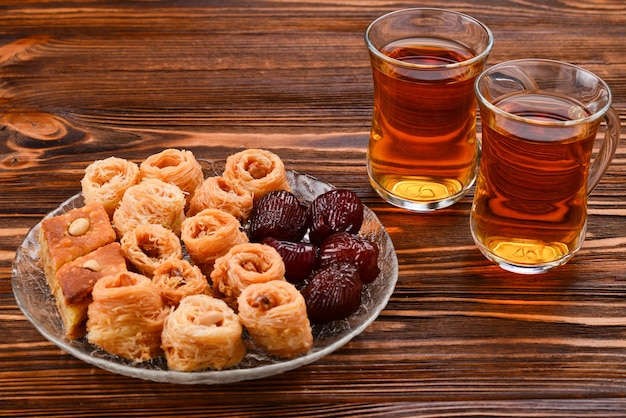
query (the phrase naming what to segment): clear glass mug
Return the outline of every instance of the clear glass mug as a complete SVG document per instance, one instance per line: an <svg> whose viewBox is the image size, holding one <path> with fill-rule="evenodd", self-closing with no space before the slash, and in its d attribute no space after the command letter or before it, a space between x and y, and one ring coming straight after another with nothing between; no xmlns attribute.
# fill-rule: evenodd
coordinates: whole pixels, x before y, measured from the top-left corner
<svg viewBox="0 0 626 418"><path fill-rule="evenodd" d="M480 167L470 219L471 232L478 247L485 256L505 270L530 274L542 273L567 262L581 247L585 237L587 221L587 197L604 175L615 153L620 135L620 121L617 112L611 107L612 97L608 85L596 75L582 68L563 62L535 59L525 59L500 63L486 70L477 78L475 87L479 105L482 130L482 153ZM604 138L597 154L592 156L595 141L602 121L606 123Z"/></svg>
<svg viewBox="0 0 626 418"><path fill-rule="evenodd" d="M474 92L474 81L481 72L493 45L493 36L489 28L470 16L442 9L417 8L394 11L371 22L365 33L365 41L369 52L374 84L374 109L367 158L367 170L372 186L382 198L394 205L414 211L431 211L449 206L461 199L476 180L479 157L479 143L476 137L476 98Z"/></svg>

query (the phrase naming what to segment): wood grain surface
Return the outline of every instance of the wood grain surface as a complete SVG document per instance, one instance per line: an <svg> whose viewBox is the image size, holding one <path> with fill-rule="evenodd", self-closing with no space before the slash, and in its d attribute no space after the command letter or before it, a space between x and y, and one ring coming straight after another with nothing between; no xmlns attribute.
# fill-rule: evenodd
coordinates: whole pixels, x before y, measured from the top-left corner
<svg viewBox="0 0 626 418"><path fill-rule="evenodd" d="M0 416L139 416L292 417L298 416L551 417L626 417L626 143L622 139L611 167L589 199L588 231L584 247L566 266L541 276L520 276L504 272L487 261L473 244L468 224L472 193L449 209L426 215L408 213L384 203L370 188L364 165L372 107L372 81L363 33L369 21L389 11L412 6L442 7L469 13L489 26L497 39L488 64L516 58L537 57L568 61L594 71L612 87L615 109L626 118L626 4L621 0L486 0L401 2L344 0L257 1L170 0L164 1L0 0ZM18 309L11 286L13 256L28 230L65 199L79 192L83 170L91 161L114 155L138 161L168 147L192 149L200 158L219 160L244 147L263 147L278 153L288 167L356 192L384 223L395 245L399 261L399 283L387 307L372 325L342 348L312 364L273 377L224 385L174 385L140 380L109 373L76 359L43 338Z"/></svg>

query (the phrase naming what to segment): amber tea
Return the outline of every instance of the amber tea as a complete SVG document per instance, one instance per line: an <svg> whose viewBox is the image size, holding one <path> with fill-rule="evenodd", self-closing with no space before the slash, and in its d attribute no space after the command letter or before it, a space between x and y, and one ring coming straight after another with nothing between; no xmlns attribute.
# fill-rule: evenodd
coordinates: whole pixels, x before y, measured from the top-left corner
<svg viewBox="0 0 626 418"><path fill-rule="evenodd" d="M470 227L474 241L485 256L505 270L527 274L544 273L567 262L582 247L587 227L587 198L602 178L614 155L620 135L619 115L611 105L611 93L606 83L592 73L574 65L550 60L526 59L506 62L492 66L478 77L475 85L480 111L482 134L482 153L479 173L470 216ZM603 120L606 125L603 139L595 153L594 143Z"/></svg>
<svg viewBox="0 0 626 418"><path fill-rule="evenodd" d="M367 160L368 175L373 188L390 203L415 211L427 211L446 207L458 201L473 183L476 176L479 156L479 145L476 139L476 101L473 83L482 69L491 45L491 34L488 29L469 17L451 12L433 9L410 9L380 19L380 26L389 25L386 29L380 29L379 39L375 36L376 20L367 32L374 84L374 106ZM441 27L425 29L419 25L430 25L440 21ZM387 35L395 31L401 32L395 38ZM405 13L412 19L401 19Z"/></svg>
<svg viewBox="0 0 626 418"><path fill-rule="evenodd" d="M513 122L496 124L494 118L483 118L482 136L482 158L471 226L475 238L479 244L496 257L514 264L531 265L551 263L566 257L582 245L586 228L587 180L593 146L599 122L582 128L574 126L556 131L549 126L524 124ZM519 94L494 102L495 106L510 114L539 122L564 121L579 119L590 115L581 105L566 98L539 94Z"/></svg>
<svg viewBox="0 0 626 418"><path fill-rule="evenodd" d="M470 68L463 74L455 74L449 78L441 74L416 71L409 77L403 76L392 69L374 71L375 99L374 112L369 151L369 172L372 180L377 186L402 199L421 202L434 202L449 198L462 192L475 178L478 154L475 134L476 102L472 85L477 74ZM436 40L404 40L387 46L382 51L387 55L398 60L415 64L446 64L462 62L475 56L472 52L450 41Z"/></svg>

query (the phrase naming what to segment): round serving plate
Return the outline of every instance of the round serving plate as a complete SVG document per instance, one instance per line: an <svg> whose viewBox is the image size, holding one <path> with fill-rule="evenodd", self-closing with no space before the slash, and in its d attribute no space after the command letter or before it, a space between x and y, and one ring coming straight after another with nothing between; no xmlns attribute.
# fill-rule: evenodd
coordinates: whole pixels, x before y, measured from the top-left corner
<svg viewBox="0 0 626 418"><path fill-rule="evenodd" d="M366 206L363 225L359 234L378 244L380 250L379 265L381 271L376 280L364 287L362 303L359 309L346 319L319 326L313 326L314 343L310 351L304 355L291 359L282 359L270 356L254 346L248 337L248 353L239 364L231 368L219 371L211 370L192 372L181 372L169 370L163 357L140 363L134 363L108 353L89 343L85 337L73 341L65 337L63 325L40 264L38 238L41 222L31 229L18 249L13 263L12 280L13 291L18 305L26 317L43 336L71 355L88 363L114 373L152 381L185 384L220 384L261 378L282 373L313 362L337 350L359 334L376 319L386 305L394 290L398 276L398 264L393 244L385 229L373 212ZM288 170L288 178L295 195L307 202L312 202L316 196L334 187L311 176ZM59 215L84 204L82 194L76 194L46 216L48 217Z"/></svg>

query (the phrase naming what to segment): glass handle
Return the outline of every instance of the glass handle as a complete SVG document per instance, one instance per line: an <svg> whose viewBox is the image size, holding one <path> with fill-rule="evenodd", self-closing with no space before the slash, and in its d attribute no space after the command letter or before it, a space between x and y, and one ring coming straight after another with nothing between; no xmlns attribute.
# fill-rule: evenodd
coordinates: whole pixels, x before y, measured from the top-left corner
<svg viewBox="0 0 626 418"><path fill-rule="evenodd" d="M600 181L606 172L616 151L621 131L621 126L619 116L616 110L611 107L605 115L606 129L604 141L597 155L591 164L587 184L587 194L590 194Z"/></svg>

